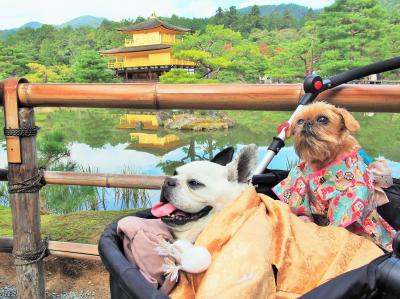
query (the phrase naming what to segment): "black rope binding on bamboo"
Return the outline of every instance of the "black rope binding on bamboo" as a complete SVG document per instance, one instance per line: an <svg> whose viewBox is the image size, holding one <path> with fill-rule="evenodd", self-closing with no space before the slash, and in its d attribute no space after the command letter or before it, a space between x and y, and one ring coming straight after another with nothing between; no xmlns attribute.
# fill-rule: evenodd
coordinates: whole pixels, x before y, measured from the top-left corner
<svg viewBox="0 0 400 299"><path fill-rule="evenodd" d="M27 137L36 136L40 128L36 126L32 126L34 127L30 127L12 128L4 128L4 132L5 136L10 136Z"/></svg>
<svg viewBox="0 0 400 299"><path fill-rule="evenodd" d="M8 186L8 191L10 194L15 193L33 193L37 192L45 185L44 178L44 172L45 168L39 168L36 173L31 177L19 182L10 183L9 181Z"/></svg>
<svg viewBox="0 0 400 299"><path fill-rule="evenodd" d="M43 240L41 240L41 242L40 246L37 250L19 251L21 252L15 251L14 250L12 254L15 259L15 265L18 266L23 266L35 263L41 260L47 256L48 252L47 253L48 247L49 238L48 236Z"/></svg>

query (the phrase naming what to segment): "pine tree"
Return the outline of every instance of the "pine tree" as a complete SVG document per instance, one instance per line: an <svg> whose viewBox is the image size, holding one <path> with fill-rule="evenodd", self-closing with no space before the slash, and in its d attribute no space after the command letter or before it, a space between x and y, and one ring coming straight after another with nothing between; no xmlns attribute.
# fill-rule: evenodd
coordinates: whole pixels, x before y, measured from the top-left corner
<svg viewBox="0 0 400 299"><path fill-rule="evenodd" d="M287 10L285 10L283 14L283 21L282 28L293 28L297 27L296 25L296 21L293 15Z"/></svg>
<svg viewBox="0 0 400 299"><path fill-rule="evenodd" d="M34 61L33 55L31 50L18 46L13 47L11 46L3 46L0 41L0 79L4 79L8 77L22 76L26 74L29 70L28 63Z"/></svg>
<svg viewBox="0 0 400 299"><path fill-rule="evenodd" d="M250 13L243 18L241 32L248 34L257 29L262 29L264 28L264 24L261 16L259 7L257 5L253 5L251 9Z"/></svg>
<svg viewBox="0 0 400 299"><path fill-rule="evenodd" d="M239 21L240 17L237 12L237 10L235 6L231 6L225 16L224 23L225 27L229 28L235 31L237 31L239 27Z"/></svg>
<svg viewBox="0 0 400 299"><path fill-rule="evenodd" d="M214 17L214 24L219 25L224 24L224 13L221 7L218 7L218 8Z"/></svg>
<svg viewBox="0 0 400 299"><path fill-rule="evenodd" d="M100 53L93 50L83 50L75 59L72 65L72 77L75 82L113 82L114 80L113 76L110 70L106 69L106 60L98 54Z"/></svg>
<svg viewBox="0 0 400 299"><path fill-rule="evenodd" d="M309 21L313 19L314 18L316 14L313 10L312 8L309 8L307 12L307 13L304 18L306 20L304 21Z"/></svg>
<svg viewBox="0 0 400 299"><path fill-rule="evenodd" d="M315 21L307 22L305 25L306 30L316 30L318 42L315 50L319 53L318 72L322 75L332 75L356 67L364 65L387 58L391 55L390 50L391 45L387 42L388 36L388 30L390 26L387 12L381 7L380 0L338 0L331 6L326 8L324 12L318 15Z"/></svg>
<svg viewBox="0 0 400 299"><path fill-rule="evenodd" d="M240 33L224 27L221 25L208 25L204 32L191 35L186 37L182 42L178 43L173 46L173 54L176 58L194 61L198 66L198 72L203 72L209 79L216 79L225 82L243 81L244 82L255 82L258 77L263 74L265 66L265 60L261 53L258 45L250 42L242 37Z"/></svg>

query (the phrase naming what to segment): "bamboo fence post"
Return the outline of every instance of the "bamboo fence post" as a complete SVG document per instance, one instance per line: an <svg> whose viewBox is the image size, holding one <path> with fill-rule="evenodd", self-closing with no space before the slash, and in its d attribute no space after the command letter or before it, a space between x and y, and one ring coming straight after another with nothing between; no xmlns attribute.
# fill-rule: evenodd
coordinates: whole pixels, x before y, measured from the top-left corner
<svg viewBox="0 0 400 299"><path fill-rule="evenodd" d="M37 251L41 246L40 219L39 196L39 191L29 193L14 193L10 194L14 237L14 252L22 253L30 251ZM17 297L23 299L40 299L45 298L45 287L43 265L42 260L26 265L16 266L16 277ZM11 185L31 178L37 174L38 171L37 160L36 139L35 135L30 137L20 137L22 163L8 163L8 178ZM34 112L33 108L19 108L19 123L20 127L35 127Z"/></svg>

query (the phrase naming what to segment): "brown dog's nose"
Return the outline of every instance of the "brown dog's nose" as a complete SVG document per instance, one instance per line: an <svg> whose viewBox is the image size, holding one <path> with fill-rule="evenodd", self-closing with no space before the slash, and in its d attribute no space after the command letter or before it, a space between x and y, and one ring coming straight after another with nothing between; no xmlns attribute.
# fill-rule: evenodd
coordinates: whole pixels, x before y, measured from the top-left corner
<svg viewBox="0 0 400 299"><path fill-rule="evenodd" d="M306 121L304 125L304 126L309 128L312 127L313 123L312 121Z"/></svg>
<svg viewBox="0 0 400 299"><path fill-rule="evenodd" d="M177 179L169 177L165 179L164 184L165 186L170 187L175 187L177 184Z"/></svg>
<svg viewBox="0 0 400 299"><path fill-rule="evenodd" d="M311 121L306 121L303 126L303 128L301 132L306 135L309 135L311 133L313 124Z"/></svg>

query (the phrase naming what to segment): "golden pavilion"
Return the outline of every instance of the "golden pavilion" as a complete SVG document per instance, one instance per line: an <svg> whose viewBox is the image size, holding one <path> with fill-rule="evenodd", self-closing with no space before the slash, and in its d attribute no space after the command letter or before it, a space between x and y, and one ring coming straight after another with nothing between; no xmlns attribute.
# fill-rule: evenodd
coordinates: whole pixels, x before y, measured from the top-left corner
<svg viewBox="0 0 400 299"><path fill-rule="evenodd" d="M195 65L193 62L174 58L171 53L171 47L175 42L179 40L179 35L187 33L191 30L189 29L168 24L160 20L153 14L149 19L143 22L123 28L117 29L121 34L126 34L125 43L123 47L106 50L99 52L103 55L108 57L112 60L107 66L115 71L116 75L123 77L125 81L158 81L159 76L172 69L177 68L181 68L188 69L188 72L194 72Z"/></svg>

